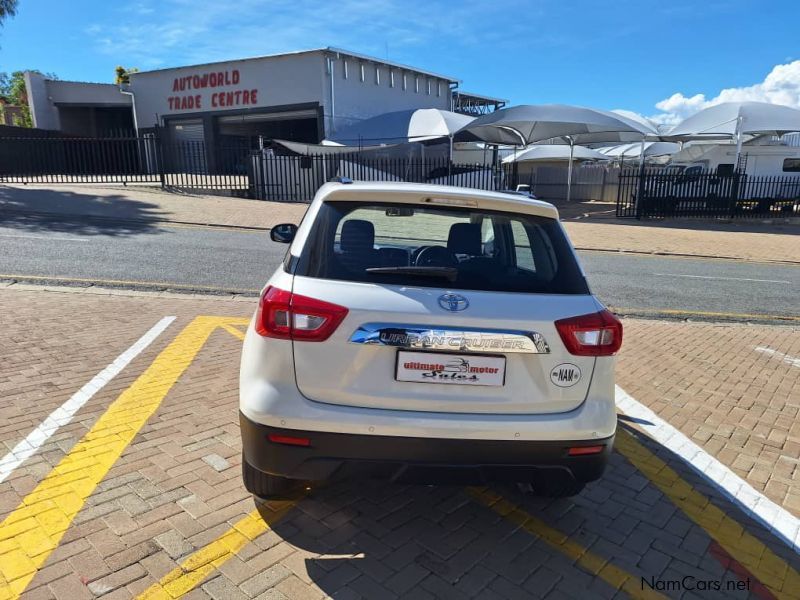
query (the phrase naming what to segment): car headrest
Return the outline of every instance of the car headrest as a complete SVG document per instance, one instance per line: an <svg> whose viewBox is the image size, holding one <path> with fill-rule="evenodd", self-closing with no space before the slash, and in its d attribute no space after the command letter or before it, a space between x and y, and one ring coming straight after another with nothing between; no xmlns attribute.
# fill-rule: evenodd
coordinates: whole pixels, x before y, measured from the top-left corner
<svg viewBox="0 0 800 600"><path fill-rule="evenodd" d="M374 226L370 221L354 219L345 221L342 227L340 242L340 247L343 252L348 252L370 250L374 250Z"/></svg>
<svg viewBox="0 0 800 600"><path fill-rule="evenodd" d="M481 254L481 228L479 224L469 223L456 223L451 226L449 232L447 247L452 253L459 254L464 254L472 256L476 256Z"/></svg>

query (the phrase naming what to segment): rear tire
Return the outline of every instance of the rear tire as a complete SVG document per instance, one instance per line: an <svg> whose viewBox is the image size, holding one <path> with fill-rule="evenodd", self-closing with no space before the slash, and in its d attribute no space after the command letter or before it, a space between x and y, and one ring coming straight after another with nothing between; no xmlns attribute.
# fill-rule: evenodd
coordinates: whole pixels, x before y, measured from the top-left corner
<svg viewBox="0 0 800 600"><path fill-rule="evenodd" d="M247 463L243 455L242 466L242 473L244 485L248 492L258 497L270 500L278 500L289 499L296 488L299 487L300 481L270 474L259 471Z"/></svg>

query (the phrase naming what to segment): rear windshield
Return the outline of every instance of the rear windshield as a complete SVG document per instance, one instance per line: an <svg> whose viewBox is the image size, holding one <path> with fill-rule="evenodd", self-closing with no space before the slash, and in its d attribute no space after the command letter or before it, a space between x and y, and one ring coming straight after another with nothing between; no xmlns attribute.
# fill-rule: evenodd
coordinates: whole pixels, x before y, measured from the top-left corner
<svg viewBox="0 0 800 600"><path fill-rule="evenodd" d="M346 281L509 292L564 294L588 294L588 287L557 220L537 216L466 208L354 202L332 202L323 204L297 264L296 275Z"/></svg>

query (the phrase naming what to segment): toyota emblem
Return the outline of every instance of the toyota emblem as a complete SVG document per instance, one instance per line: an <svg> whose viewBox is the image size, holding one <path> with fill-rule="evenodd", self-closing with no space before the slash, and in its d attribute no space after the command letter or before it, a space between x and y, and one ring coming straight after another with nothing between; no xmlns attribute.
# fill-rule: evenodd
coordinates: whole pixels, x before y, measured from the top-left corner
<svg viewBox="0 0 800 600"><path fill-rule="evenodd" d="M447 293L440 296L438 300L440 307L446 310L454 312L465 310L469 305L468 301L463 295L452 293Z"/></svg>

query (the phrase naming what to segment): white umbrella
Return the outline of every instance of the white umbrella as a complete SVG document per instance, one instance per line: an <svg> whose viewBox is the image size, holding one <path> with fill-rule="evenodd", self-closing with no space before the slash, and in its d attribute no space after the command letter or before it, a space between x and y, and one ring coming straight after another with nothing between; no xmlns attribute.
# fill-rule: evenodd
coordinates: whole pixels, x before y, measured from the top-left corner
<svg viewBox="0 0 800 600"><path fill-rule="evenodd" d="M712 106L699 112L683 121L661 138L676 141L704 139L735 139L737 144L736 164L738 165L743 135L782 135L792 132L800 131L800 110L785 106L761 102L729 102Z"/></svg>
<svg viewBox="0 0 800 600"><path fill-rule="evenodd" d="M570 160L571 157L570 150L566 145L535 145L529 147L518 153L513 154L503 159L503 163L542 161ZM581 146L576 146L572 152L572 158L579 160L608 160L609 157L597 151Z"/></svg>
<svg viewBox="0 0 800 600"><path fill-rule="evenodd" d="M571 199L571 180L575 145L607 141L616 142L644 141L647 137L657 138L658 134L656 130L644 123L616 113L588 108L556 104L543 105L526 105L504 108L476 119L460 131L470 133L487 142L501 144L527 145L556 138L563 138L570 145L570 156L568 174L567 201Z"/></svg>
<svg viewBox="0 0 800 600"><path fill-rule="evenodd" d="M596 149L607 158L617 158L622 159L627 158L638 159L642 157L642 143L631 143L627 144L616 145ZM681 147L680 143L670 142L645 142L644 147L644 157L652 157L663 156L679 152Z"/></svg>
<svg viewBox="0 0 800 600"><path fill-rule="evenodd" d="M340 130L330 136L328 141L336 142L348 146L390 144L427 141L446 137L451 138L454 134L472 121L473 117L439 109L415 109L386 113L355 123Z"/></svg>

